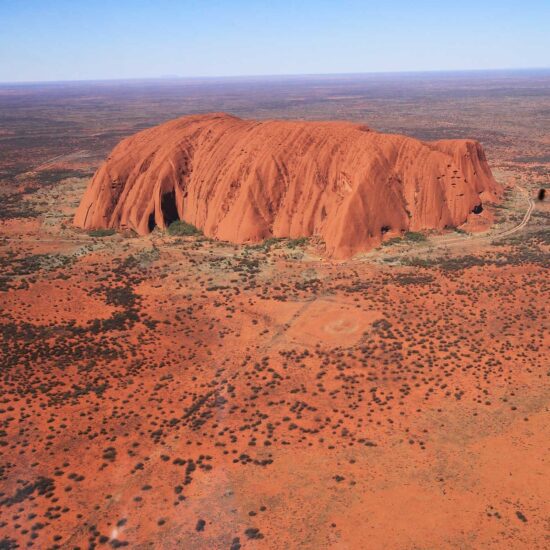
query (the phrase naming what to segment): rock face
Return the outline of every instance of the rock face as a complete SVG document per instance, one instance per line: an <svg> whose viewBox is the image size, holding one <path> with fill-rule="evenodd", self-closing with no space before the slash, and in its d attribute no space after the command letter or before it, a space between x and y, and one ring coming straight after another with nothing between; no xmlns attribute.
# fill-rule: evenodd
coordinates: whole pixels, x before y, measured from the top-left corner
<svg viewBox="0 0 550 550"><path fill-rule="evenodd" d="M120 142L97 172L85 194L75 216L74 225L87 229L110 228L128 228L145 235L156 226L164 228L179 218L200 228L207 236L238 243L258 242L270 237L320 236L326 244L327 255L337 258L346 258L375 246L389 236L408 231L458 226L482 209L482 201L495 201L502 191L492 176L480 144L471 140L451 140L423 142L405 136L376 133L364 125L342 122L264 121L244 120L225 114L211 114L180 118L141 132Z"/></svg>

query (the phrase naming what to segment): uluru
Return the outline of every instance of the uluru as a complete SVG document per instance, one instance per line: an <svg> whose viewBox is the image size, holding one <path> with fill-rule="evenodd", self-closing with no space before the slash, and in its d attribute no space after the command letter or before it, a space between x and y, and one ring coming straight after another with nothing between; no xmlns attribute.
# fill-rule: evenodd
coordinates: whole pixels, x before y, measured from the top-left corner
<svg viewBox="0 0 550 550"><path fill-rule="evenodd" d="M206 236L236 243L255 243L271 237L318 237L325 243L327 255L341 260L377 246L385 239L404 232L457 227L482 211L484 202L497 200L502 190L493 177L480 144L474 140L463 139L426 142L400 135L379 133L362 124L347 122L272 120L246 120L222 113L182 117L140 132L121 141L94 175L74 218L75 226L87 229L131 229L143 236L157 227L164 229L178 219L198 227Z"/></svg>

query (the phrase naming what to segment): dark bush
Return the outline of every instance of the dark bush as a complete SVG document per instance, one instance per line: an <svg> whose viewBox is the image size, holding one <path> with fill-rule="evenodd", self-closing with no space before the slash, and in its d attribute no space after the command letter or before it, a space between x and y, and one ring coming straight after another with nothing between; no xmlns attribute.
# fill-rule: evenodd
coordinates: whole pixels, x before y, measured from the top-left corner
<svg viewBox="0 0 550 550"><path fill-rule="evenodd" d="M175 236L191 236L200 235L203 233L193 225L188 223L181 220L177 220L170 224L168 228L168 234Z"/></svg>

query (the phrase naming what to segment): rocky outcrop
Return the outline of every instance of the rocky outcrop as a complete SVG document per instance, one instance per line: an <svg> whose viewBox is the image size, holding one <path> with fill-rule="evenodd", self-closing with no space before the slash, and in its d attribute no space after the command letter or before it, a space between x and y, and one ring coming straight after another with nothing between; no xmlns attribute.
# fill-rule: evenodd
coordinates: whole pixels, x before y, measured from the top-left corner
<svg viewBox="0 0 550 550"><path fill-rule="evenodd" d="M483 201L493 201L500 195L500 188L492 176L480 144L472 140L447 140L428 143L404 136L377 133L364 125L342 122L264 121L244 120L223 113L184 117L141 132L119 143L91 181L75 216L75 225L86 229L109 228L128 228L145 235L156 226L164 228L178 218L198 227L209 237L240 243L261 241L269 237L319 236L325 241L328 255L337 258L345 258L378 245L385 238L402 232L458 226L481 209Z"/></svg>

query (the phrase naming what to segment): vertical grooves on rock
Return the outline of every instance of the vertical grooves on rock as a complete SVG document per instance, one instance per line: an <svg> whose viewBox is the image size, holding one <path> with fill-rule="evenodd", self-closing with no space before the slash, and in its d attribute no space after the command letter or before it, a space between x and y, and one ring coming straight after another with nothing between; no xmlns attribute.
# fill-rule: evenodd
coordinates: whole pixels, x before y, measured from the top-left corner
<svg viewBox="0 0 550 550"><path fill-rule="evenodd" d="M411 229L441 228L445 225L460 225L482 200L495 200L502 191L491 175L481 146L473 140L443 140L427 144L404 136L378 134L361 125L346 122L246 121L223 113L184 117L144 131L122 141L95 175L75 216L75 225L86 228L109 227L132 227L142 235L150 231L149 217L153 212L156 225L166 226L166 212L174 216L167 204L163 213L163 195L173 192L178 216L200 228L209 236L236 242L256 242L268 236L285 237L309 236L316 233L325 240L329 253L335 257L347 257L378 244L389 226L394 234Z"/></svg>

